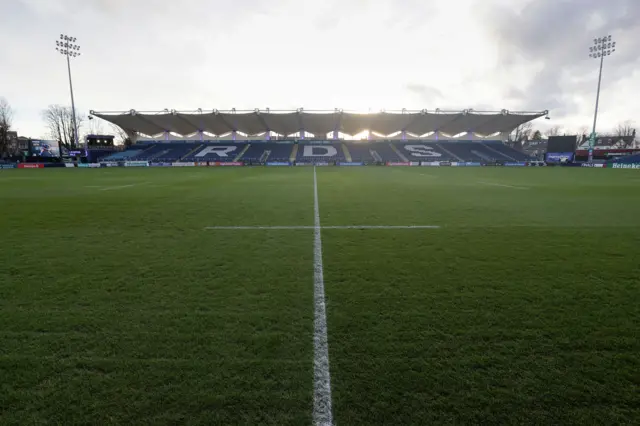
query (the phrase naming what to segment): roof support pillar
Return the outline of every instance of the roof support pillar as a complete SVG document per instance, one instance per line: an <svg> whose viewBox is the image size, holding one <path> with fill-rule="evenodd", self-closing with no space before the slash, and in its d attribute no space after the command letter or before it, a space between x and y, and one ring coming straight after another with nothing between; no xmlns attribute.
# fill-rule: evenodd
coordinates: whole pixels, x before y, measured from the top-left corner
<svg viewBox="0 0 640 426"><path fill-rule="evenodd" d="M333 137L334 141L339 139L339 131L341 127L342 123L341 124L342 118L342 114L343 114L342 110L335 109L335 113L336 117L334 128Z"/></svg>
<svg viewBox="0 0 640 426"><path fill-rule="evenodd" d="M407 135L406 130L402 130L401 133L401 137L402 141L406 141L407 137Z"/></svg>
<svg viewBox="0 0 640 426"><path fill-rule="evenodd" d="M258 119L264 127L265 131L265 141L269 141L271 136L270 134L271 130L258 109L257 108L254 112L256 115ZM267 113L269 113L269 111L267 108Z"/></svg>

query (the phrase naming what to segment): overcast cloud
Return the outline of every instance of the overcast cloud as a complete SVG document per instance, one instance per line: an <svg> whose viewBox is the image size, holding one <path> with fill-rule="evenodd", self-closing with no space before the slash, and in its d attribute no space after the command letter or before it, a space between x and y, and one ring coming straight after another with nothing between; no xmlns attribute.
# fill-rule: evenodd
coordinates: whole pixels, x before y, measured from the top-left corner
<svg viewBox="0 0 640 426"><path fill-rule="evenodd" d="M612 33L620 49L605 61L599 129L608 129L625 120L640 121L640 0L313 0L0 0L0 35L5 42L0 46L0 96L6 97L15 110L15 126L21 135L37 137L47 134L39 112L50 104L70 104L65 59L55 51L55 39L63 32L77 37L83 53L72 65L77 107L81 111L129 110L262 108L281 109L345 109L368 110L457 108L528 110L551 110L552 121L536 121L538 127L558 125L572 132L591 124L597 79L598 62L587 57L592 38Z"/></svg>

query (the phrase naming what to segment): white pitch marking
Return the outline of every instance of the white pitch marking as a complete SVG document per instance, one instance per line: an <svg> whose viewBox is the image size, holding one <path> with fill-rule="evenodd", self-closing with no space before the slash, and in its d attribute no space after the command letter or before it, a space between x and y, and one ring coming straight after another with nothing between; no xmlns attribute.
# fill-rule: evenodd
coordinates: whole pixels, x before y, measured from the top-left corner
<svg viewBox="0 0 640 426"><path fill-rule="evenodd" d="M364 229L362 230L371 229L438 229L442 227L433 225L412 225L404 226L382 225L377 226L375 225L353 225L349 226L324 226L320 228L325 229Z"/></svg>
<svg viewBox="0 0 640 426"><path fill-rule="evenodd" d="M440 229L442 226L432 225L410 225L406 226L384 225L349 225L345 226L320 226L319 229L362 229L360 230L377 229ZM294 230L315 229L315 226L212 226L204 228L207 230Z"/></svg>
<svg viewBox="0 0 640 426"><path fill-rule="evenodd" d="M127 185L113 186L100 189L102 191L106 191L110 190L126 188L135 186L135 184L129 184Z"/></svg>
<svg viewBox="0 0 640 426"><path fill-rule="evenodd" d="M131 184L115 186L114 186L105 187L99 190L103 191L107 191L110 190L126 188L135 186L139 185L143 185L149 182L141 182L143 183L135 184Z"/></svg>
<svg viewBox="0 0 640 426"><path fill-rule="evenodd" d="M211 226L204 229L211 230L292 230L311 229L315 229L315 226Z"/></svg>
<svg viewBox="0 0 640 426"><path fill-rule="evenodd" d="M495 183L490 182L478 181L478 183L486 185L502 187L510 188L515 189L526 190L531 188L528 187L524 187L511 185Z"/></svg>
<svg viewBox="0 0 640 426"><path fill-rule="evenodd" d="M328 345L325 298L323 271L321 231L319 211L316 169L314 165L314 292L314 394L313 423L317 426L329 426L333 425L332 414L331 385L330 375Z"/></svg>

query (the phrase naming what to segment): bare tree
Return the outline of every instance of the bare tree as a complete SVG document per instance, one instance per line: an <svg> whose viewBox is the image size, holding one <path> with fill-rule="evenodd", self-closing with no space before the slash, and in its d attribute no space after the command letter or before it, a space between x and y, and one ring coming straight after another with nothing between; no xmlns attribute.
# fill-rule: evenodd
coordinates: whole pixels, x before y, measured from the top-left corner
<svg viewBox="0 0 640 426"><path fill-rule="evenodd" d="M619 123L614 130L615 141L613 145L620 148L626 148L633 145L635 138L636 134L634 124L631 120L626 120L626 121Z"/></svg>
<svg viewBox="0 0 640 426"><path fill-rule="evenodd" d="M111 130L111 131L115 136L115 144L119 145L123 144L127 146L127 142L128 140L130 145L130 140L129 136L125 130L118 126L114 124L110 124Z"/></svg>
<svg viewBox="0 0 640 426"><path fill-rule="evenodd" d="M527 122L520 125L514 129L512 133L511 132L511 137L512 141L517 142L522 142L530 139L532 131L532 127L533 127L531 122Z"/></svg>
<svg viewBox="0 0 640 426"><path fill-rule="evenodd" d="M545 136L550 137L559 135L561 130L559 126L553 126L544 132Z"/></svg>
<svg viewBox="0 0 640 426"><path fill-rule="evenodd" d="M0 158L6 153L8 153L9 147L9 131L11 130L13 115L13 111L10 105L6 99L0 96Z"/></svg>
<svg viewBox="0 0 640 426"><path fill-rule="evenodd" d="M578 127L578 145L581 145L588 141L591 132L589 126L585 125Z"/></svg>
<svg viewBox="0 0 640 426"><path fill-rule="evenodd" d="M88 128L84 136L89 135L101 135L105 132L102 121L95 118L90 117L88 123Z"/></svg>
<svg viewBox="0 0 640 426"><path fill-rule="evenodd" d="M58 141L64 147L73 149L76 148L75 128L74 128L72 108L58 105L50 105L42 114L48 128L50 137ZM76 113L76 120L79 133L85 119ZM77 143L81 143L80 138Z"/></svg>
<svg viewBox="0 0 640 426"><path fill-rule="evenodd" d="M626 121L619 123L615 129L614 131L614 135L623 137L626 136L633 136L635 135L635 131L634 124L631 120L626 120Z"/></svg>

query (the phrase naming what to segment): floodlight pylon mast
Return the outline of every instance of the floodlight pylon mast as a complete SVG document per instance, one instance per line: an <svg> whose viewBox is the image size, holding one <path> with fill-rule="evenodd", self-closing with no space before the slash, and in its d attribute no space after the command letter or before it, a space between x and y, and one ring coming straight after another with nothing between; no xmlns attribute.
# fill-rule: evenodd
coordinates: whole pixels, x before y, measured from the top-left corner
<svg viewBox="0 0 640 426"><path fill-rule="evenodd" d="M76 117L75 103L74 96L70 63L70 58L80 56L80 46L76 44L76 38L64 34L60 34L60 39L56 41L56 50L66 57L68 69L68 75L72 109L72 120L74 131L74 135L73 142L77 148L79 145L79 140L78 127Z"/></svg>
<svg viewBox="0 0 640 426"><path fill-rule="evenodd" d="M607 36L594 39L594 44L589 49L589 57L600 60L599 74L598 81L595 107L592 131L589 141L588 160L589 164L593 162L593 153L595 144L596 136L597 117L598 117L600 93L601 88L603 65L605 56L609 56L616 51L616 42L612 40L612 35Z"/></svg>

